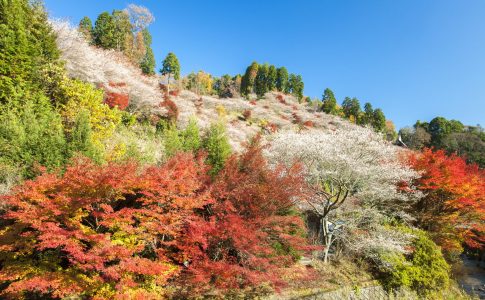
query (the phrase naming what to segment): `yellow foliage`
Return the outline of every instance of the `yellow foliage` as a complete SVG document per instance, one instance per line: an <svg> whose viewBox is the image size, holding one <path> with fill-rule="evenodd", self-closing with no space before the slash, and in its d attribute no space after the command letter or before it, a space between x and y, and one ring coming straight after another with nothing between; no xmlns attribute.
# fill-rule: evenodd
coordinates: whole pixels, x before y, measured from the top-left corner
<svg viewBox="0 0 485 300"><path fill-rule="evenodd" d="M93 143L97 146L102 146L104 141L112 135L116 127L120 124L122 113L117 109L112 109L107 105L103 103L103 91L94 87L90 84L82 82L78 80L71 79L67 79L62 82L60 87L66 100L61 110L61 113L67 125L68 131L70 126L69 125L74 123L79 112L85 110L89 112L90 116L90 123L92 130L92 135Z"/></svg>
<svg viewBox="0 0 485 300"><path fill-rule="evenodd" d="M222 118L226 117L227 113L225 107L222 105L218 105L217 104L216 109L218 116Z"/></svg>

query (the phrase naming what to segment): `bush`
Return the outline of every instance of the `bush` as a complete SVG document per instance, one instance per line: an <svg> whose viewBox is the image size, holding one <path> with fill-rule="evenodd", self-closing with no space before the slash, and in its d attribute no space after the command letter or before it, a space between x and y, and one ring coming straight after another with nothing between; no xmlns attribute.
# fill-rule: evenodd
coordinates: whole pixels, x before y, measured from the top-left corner
<svg viewBox="0 0 485 300"><path fill-rule="evenodd" d="M63 175L44 174L16 189L12 195L1 198L9 207L3 218L7 224L0 234L0 257L2 264L0 279L3 289L0 294L9 298L20 299L29 294L38 299L61 298L130 299L157 299L164 296L164 287L168 280L178 275L185 258L175 249L187 225L194 219L192 211L196 208L202 208L207 202L207 195L201 191L205 167L188 154L178 156L161 167L154 167L140 173L135 164L109 164L105 166L97 166L85 160L78 161L75 165L68 167Z"/></svg>
<svg viewBox="0 0 485 300"><path fill-rule="evenodd" d="M421 296L425 296L429 293L445 289L449 286L450 282L449 275L450 271L450 267L445 260L440 249L428 236L425 232L417 230L412 231L416 236L412 244L413 250L409 255L390 253L384 254L382 258L385 264L381 269L381 279L385 287L389 289L397 288L403 286L408 287L418 292Z"/></svg>
<svg viewBox="0 0 485 300"><path fill-rule="evenodd" d="M205 136L202 143L203 148L207 151L207 163L213 168L210 170L210 174L213 175L217 174L224 166L225 161L229 156L231 152L231 147L229 143L228 139L226 135L226 130L224 124L220 123L213 123L210 127Z"/></svg>

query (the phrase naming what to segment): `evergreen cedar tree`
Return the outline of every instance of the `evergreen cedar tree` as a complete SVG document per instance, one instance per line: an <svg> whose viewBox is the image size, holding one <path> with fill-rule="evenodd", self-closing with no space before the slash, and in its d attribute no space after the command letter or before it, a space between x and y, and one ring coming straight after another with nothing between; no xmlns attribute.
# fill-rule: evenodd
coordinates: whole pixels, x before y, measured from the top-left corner
<svg viewBox="0 0 485 300"><path fill-rule="evenodd" d="M163 75L167 75L168 77L168 83L170 83L170 78L177 80L180 78L180 65L178 59L175 54L170 52L163 61L162 64L162 69L160 69L160 73Z"/></svg>
<svg viewBox="0 0 485 300"><path fill-rule="evenodd" d="M5 228L0 235L1 281L4 286L2 293L4 297L17 299L28 293L42 297L60 298L79 295L100 299L127 298L149 299L164 296L166 284L201 291L212 286L222 289L239 288L269 282L276 285L281 283L279 273L281 269L295 262L299 251L306 244L302 234L304 226L301 219L293 213L292 199L299 196L302 182L300 169L296 168L289 172L280 168L269 169L261 153L261 148L256 139L242 155L232 155L213 182L207 175L208 168L203 162L204 156L195 157L191 154L178 154L163 165L142 170L134 163L97 165L85 159L80 159L67 168L62 175L45 173L31 181L27 181L10 195L0 197L6 208L1 218Z"/></svg>
<svg viewBox="0 0 485 300"><path fill-rule="evenodd" d="M417 181L418 187L427 194L416 206L416 211L419 223L425 230L429 231L434 239L446 252L458 254L462 252L462 242L470 248L485 250L485 171L474 164L467 164L464 159L453 154L449 156L442 150L434 151L425 147L422 152L411 155L410 163L417 170L423 172L421 177Z"/></svg>

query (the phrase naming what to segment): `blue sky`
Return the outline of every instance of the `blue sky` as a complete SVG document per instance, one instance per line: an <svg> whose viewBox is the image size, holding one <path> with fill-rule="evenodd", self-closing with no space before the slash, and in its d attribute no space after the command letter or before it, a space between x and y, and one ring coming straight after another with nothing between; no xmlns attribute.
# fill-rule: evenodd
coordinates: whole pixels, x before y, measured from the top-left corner
<svg viewBox="0 0 485 300"><path fill-rule="evenodd" d="M149 28L153 36L153 47L158 64L170 50L179 57L183 74L203 70L215 75L243 73L246 67L254 60L287 67L290 72L301 74L305 83L305 95L320 98L326 86L333 90L339 102L346 96L357 97L362 103L370 102L376 107L382 108L387 117L395 122L397 128L413 124L417 119L430 121L435 115L459 120L468 125L485 124L485 0L377 0L365 1L357 0L269 1L255 0L233 1L226 0L190 1L179 0L175 1L151 0L142 1L86 0L81 1L45 0L50 16L67 18L76 25L85 14L94 20L100 12L124 8L130 3L146 6L154 13L156 20Z"/></svg>

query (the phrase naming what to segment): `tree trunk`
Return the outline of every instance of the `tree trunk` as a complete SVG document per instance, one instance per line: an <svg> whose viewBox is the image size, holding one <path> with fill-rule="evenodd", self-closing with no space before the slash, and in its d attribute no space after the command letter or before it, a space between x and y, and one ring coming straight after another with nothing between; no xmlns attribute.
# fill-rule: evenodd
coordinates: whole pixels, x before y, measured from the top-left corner
<svg viewBox="0 0 485 300"><path fill-rule="evenodd" d="M323 242L324 248L325 246L324 253L324 263L326 263L328 262L328 258L329 250L333 241L333 232L330 232L329 227L329 223L326 217L322 219Z"/></svg>

